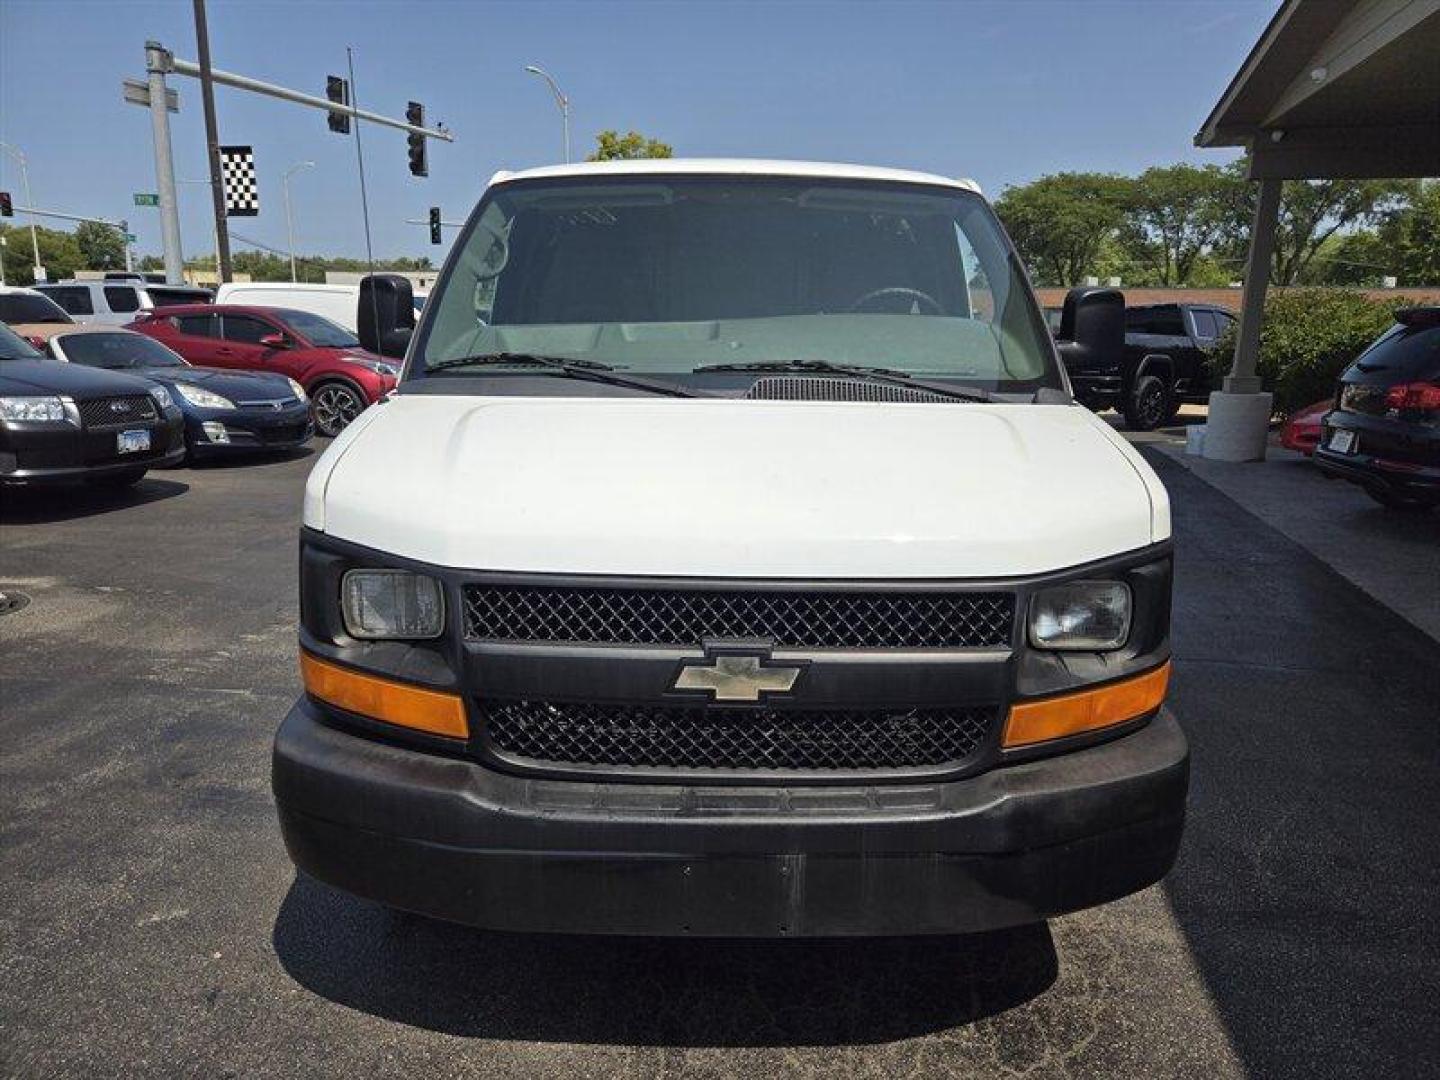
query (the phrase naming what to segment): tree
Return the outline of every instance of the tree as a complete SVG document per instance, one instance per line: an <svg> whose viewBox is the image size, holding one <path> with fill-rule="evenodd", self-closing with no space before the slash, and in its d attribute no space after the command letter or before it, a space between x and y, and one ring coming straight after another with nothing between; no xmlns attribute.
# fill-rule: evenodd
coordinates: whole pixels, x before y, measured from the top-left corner
<svg viewBox="0 0 1440 1080"><path fill-rule="evenodd" d="M92 270L119 270L124 268L125 258L124 238L118 229L94 222L81 222L75 231L74 238L86 261L86 268Z"/></svg>
<svg viewBox="0 0 1440 1080"><path fill-rule="evenodd" d="M596 136L597 148L586 160L593 161L624 160L655 158L670 158L674 155L671 145L644 136L633 130L621 137L614 129L602 131Z"/></svg>
<svg viewBox="0 0 1440 1080"><path fill-rule="evenodd" d="M1271 282L1288 286L1301 280L1329 238L1346 230L1371 225L1406 206L1419 194L1420 186L1416 181L1373 179L1285 180L1282 189L1271 271ZM1245 196L1230 209L1222 234L1233 257L1242 260L1248 245L1258 185L1247 181ZM1233 174L1243 177L1246 166L1242 159L1229 167Z"/></svg>
<svg viewBox="0 0 1440 1080"><path fill-rule="evenodd" d="M1236 205L1244 201L1244 181L1232 171L1213 165L1199 167L1183 163L1149 168L1134 181L1124 234L1124 245L1137 262L1149 266L1154 283L1165 287L1191 284L1198 261L1221 238Z"/></svg>
<svg viewBox="0 0 1440 1080"><path fill-rule="evenodd" d="M1399 285L1440 285L1440 180L1428 180L1416 184L1405 206L1391 209L1383 215L1376 231L1379 243L1375 261L1385 266L1382 273L1397 276Z"/></svg>
<svg viewBox="0 0 1440 1080"><path fill-rule="evenodd" d="M86 260L73 234L37 226L36 232L41 264L46 269L48 280L54 281L73 276L77 270L84 268ZM28 225L17 227L0 225L0 233L8 241L4 250L6 281L14 285L29 285L34 283L32 244Z"/></svg>
<svg viewBox="0 0 1440 1080"><path fill-rule="evenodd" d="M1026 264L1033 268L1042 284L1073 285L1092 273L1107 241L1117 236L1133 198L1133 181L1121 176L1095 173L1060 173L1042 177L1026 185L1007 188L996 201L995 208Z"/></svg>

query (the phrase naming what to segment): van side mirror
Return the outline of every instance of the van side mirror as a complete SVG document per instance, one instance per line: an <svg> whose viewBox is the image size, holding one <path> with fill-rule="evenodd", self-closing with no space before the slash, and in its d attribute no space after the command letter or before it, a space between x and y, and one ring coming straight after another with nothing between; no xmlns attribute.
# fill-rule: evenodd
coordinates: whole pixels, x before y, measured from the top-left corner
<svg viewBox="0 0 1440 1080"><path fill-rule="evenodd" d="M412 285L409 279L400 274L381 273L364 276L361 280L357 308L357 335L364 349L387 357L404 358L415 323L415 314Z"/></svg>
<svg viewBox="0 0 1440 1080"><path fill-rule="evenodd" d="M1123 356L1125 340L1125 303L1123 293L1118 289L1098 287L1079 287L1070 290L1065 297L1056 344L1067 370L1091 368L1108 362L1118 364Z"/></svg>

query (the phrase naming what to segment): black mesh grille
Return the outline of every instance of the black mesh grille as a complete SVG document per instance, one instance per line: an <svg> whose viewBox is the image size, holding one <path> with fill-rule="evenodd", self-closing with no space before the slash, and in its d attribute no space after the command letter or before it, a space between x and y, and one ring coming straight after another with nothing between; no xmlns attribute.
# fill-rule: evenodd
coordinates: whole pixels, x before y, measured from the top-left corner
<svg viewBox="0 0 1440 1080"><path fill-rule="evenodd" d="M999 712L994 708L894 709L810 711L631 705L601 705L522 701L483 703L483 725L493 748L504 754L537 761L590 766L750 770L857 770L931 768L961 763L981 748Z"/></svg>
<svg viewBox="0 0 1440 1080"><path fill-rule="evenodd" d="M98 398L77 403L83 427L89 428L121 426L138 422L153 422L158 416L155 400L147 394Z"/></svg>
<svg viewBox="0 0 1440 1080"><path fill-rule="evenodd" d="M833 401L955 403L963 400L925 390L844 377L776 376L757 379L745 396L750 399L769 400Z"/></svg>
<svg viewBox="0 0 1440 1080"><path fill-rule="evenodd" d="M768 639L781 648L940 648L1001 647L1009 644L1013 615L1013 595L1005 592L933 592L895 593L735 591L473 585L464 587L466 634L471 639L693 647L708 638Z"/></svg>

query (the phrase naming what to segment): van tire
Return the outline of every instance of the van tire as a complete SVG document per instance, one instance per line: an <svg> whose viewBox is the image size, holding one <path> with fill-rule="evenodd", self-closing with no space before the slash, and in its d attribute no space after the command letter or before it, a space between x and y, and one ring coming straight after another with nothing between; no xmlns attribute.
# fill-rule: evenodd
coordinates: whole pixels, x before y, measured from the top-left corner
<svg viewBox="0 0 1440 1080"><path fill-rule="evenodd" d="M335 437L368 406L364 396L354 385L344 381L333 379L317 384L310 393L312 414L318 431L328 437Z"/></svg>
<svg viewBox="0 0 1440 1080"><path fill-rule="evenodd" d="M1123 412L1129 429L1139 431L1150 431L1160 426L1170 414L1171 396L1164 382L1158 377L1151 375L1141 375L1135 381L1123 404Z"/></svg>

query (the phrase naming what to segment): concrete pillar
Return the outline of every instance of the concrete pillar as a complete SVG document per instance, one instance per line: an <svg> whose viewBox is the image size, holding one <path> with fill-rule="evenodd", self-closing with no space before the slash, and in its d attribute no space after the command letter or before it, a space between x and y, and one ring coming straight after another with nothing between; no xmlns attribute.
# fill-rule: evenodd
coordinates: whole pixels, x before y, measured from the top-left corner
<svg viewBox="0 0 1440 1080"><path fill-rule="evenodd" d="M1247 461L1264 460L1273 395L1263 392L1256 370L1260 332L1277 225L1282 182L1278 177L1261 179L1245 273L1242 308L1236 347L1230 372L1223 381L1221 390L1210 395L1203 454L1207 458L1226 461Z"/></svg>

